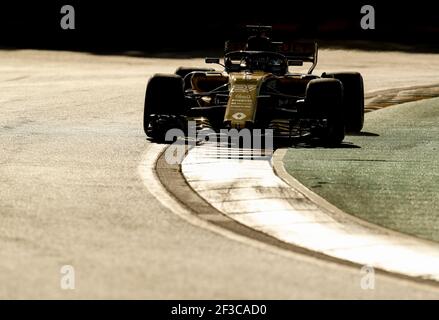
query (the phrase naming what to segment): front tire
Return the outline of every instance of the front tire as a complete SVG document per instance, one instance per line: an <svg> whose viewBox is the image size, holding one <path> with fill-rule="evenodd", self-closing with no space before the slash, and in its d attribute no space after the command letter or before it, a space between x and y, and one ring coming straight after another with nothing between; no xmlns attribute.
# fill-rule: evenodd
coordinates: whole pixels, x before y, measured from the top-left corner
<svg viewBox="0 0 439 320"><path fill-rule="evenodd" d="M316 79L310 81L307 86L306 92L305 105L308 110L308 114L311 118L315 118L321 120L326 120L326 123L321 127L317 129L315 133L318 139L325 145L333 146L341 144L345 137L345 124L343 118L343 89L342 84L339 80L333 79Z"/></svg>
<svg viewBox="0 0 439 320"><path fill-rule="evenodd" d="M184 106L183 79L177 75L169 75L157 74L149 79L146 89L144 108L144 112L143 125L145 133L148 137L159 140L163 139L169 127L163 119L173 119L185 113Z"/></svg>
<svg viewBox="0 0 439 320"><path fill-rule="evenodd" d="M322 77L336 79L342 82L343 86L343 110L346 128L346 131L350 133L359 133L363 129L364 123L364 86L363 79L360 73L356 72L345 72L341 73L326 73L322 74Z"/></svg>

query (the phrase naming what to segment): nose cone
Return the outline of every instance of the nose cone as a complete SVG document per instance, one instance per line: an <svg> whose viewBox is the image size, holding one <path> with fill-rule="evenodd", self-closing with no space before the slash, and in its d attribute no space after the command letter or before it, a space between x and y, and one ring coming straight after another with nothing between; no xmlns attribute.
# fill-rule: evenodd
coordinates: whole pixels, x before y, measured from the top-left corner
<svg viewBox="0 0 439 320"><path fill-rule="evenodd" d="M264 78L264 74L248 73L238 73L230 75L230 80L231 88L227 107L224 119L226 126L233 128L240 129L248 127L247 123L253 123L255 118L257 103L257 98L260 86Z"/></svg>

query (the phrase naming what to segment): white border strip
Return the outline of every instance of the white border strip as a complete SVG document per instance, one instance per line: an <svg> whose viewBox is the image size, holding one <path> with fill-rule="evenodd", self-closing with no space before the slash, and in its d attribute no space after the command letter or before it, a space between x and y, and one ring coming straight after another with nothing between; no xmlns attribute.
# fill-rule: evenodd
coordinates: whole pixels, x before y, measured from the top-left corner
<svg viewBox="0 0 439 320"><path fill-rule="evenodd" d="M391 272L410 276L439 281L439 244L404 235L373 225L348 215L316 195L311 195L300 183L289 185L274 173L270 161L262 160L213 159L212 144L193 148L182 163L182 172L189 184L195 191L215 208L231 218L249 227L288 243L340 259L363 265L371 266ZM219 149L219 153L228 151Z"/></svg>
<svg viewBox="0 0 439 320"><path fill-rule="evenodd" d="M169 145L149 144L147 149L144 153L141 161L138 167L138 172L146 188L162 206L166 208L187 222L195 226L220 235L227 238L253 247L259 249L267 251L284 257L298 259L316 264L322 264L324 263L314 257L305 255L281 248L256 240L249 238L215 225L203 219L198 217L193 214L177 200L173 196L161 183L156 174L155 166L158 159ZM338 264L325 261L326 264L331 263L334 267L341 268Z"/></svg>

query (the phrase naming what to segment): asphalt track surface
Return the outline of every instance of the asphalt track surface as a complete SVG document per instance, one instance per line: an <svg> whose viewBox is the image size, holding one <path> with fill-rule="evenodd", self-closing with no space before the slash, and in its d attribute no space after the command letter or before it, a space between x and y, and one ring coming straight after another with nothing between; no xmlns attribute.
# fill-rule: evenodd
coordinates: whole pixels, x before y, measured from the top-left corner
<svg viewBox="0 0 439 320"><path fill-rule="evenodd" d="M143 156L153 145L145 139L141 124L145 84L148 77L157 72L171 72L180 65L201 65L200 60L154 59L97 56L79 53L32 51L2 51L0 55L0 102L2 114L0 121L0 220L0 298L304 298L439 298L439 288L385 275L377 275L375 290L362 290L360 284L362 275L358 269L294 253L287 256L244 242L234 240L188 223L159 202L146 188L138 173L138 168ZM438 66L433 64L436 56L387 53L328 51L321 54L321 68L326 65L328 71L357 70L372 80L365 83L368 91L403 86L438 82ZM63 290L59 287L62 265L74 265L76 278L76 290ZM401 66L397 77L392 73ZM414 60L420 62L413 68Z"/></svg>

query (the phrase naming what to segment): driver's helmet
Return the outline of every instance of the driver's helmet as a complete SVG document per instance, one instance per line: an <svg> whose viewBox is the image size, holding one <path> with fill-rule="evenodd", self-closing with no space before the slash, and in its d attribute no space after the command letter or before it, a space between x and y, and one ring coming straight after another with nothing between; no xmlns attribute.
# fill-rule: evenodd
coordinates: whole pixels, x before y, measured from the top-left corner
<svg viewBox="0 0 439 320"><path fill-rule="evenodd" d="M272 47L272 44L270 38L269 38L263 34L257 34L259 35L252 36L248 38L246 48L247 51L271 51Z"/></svg>

